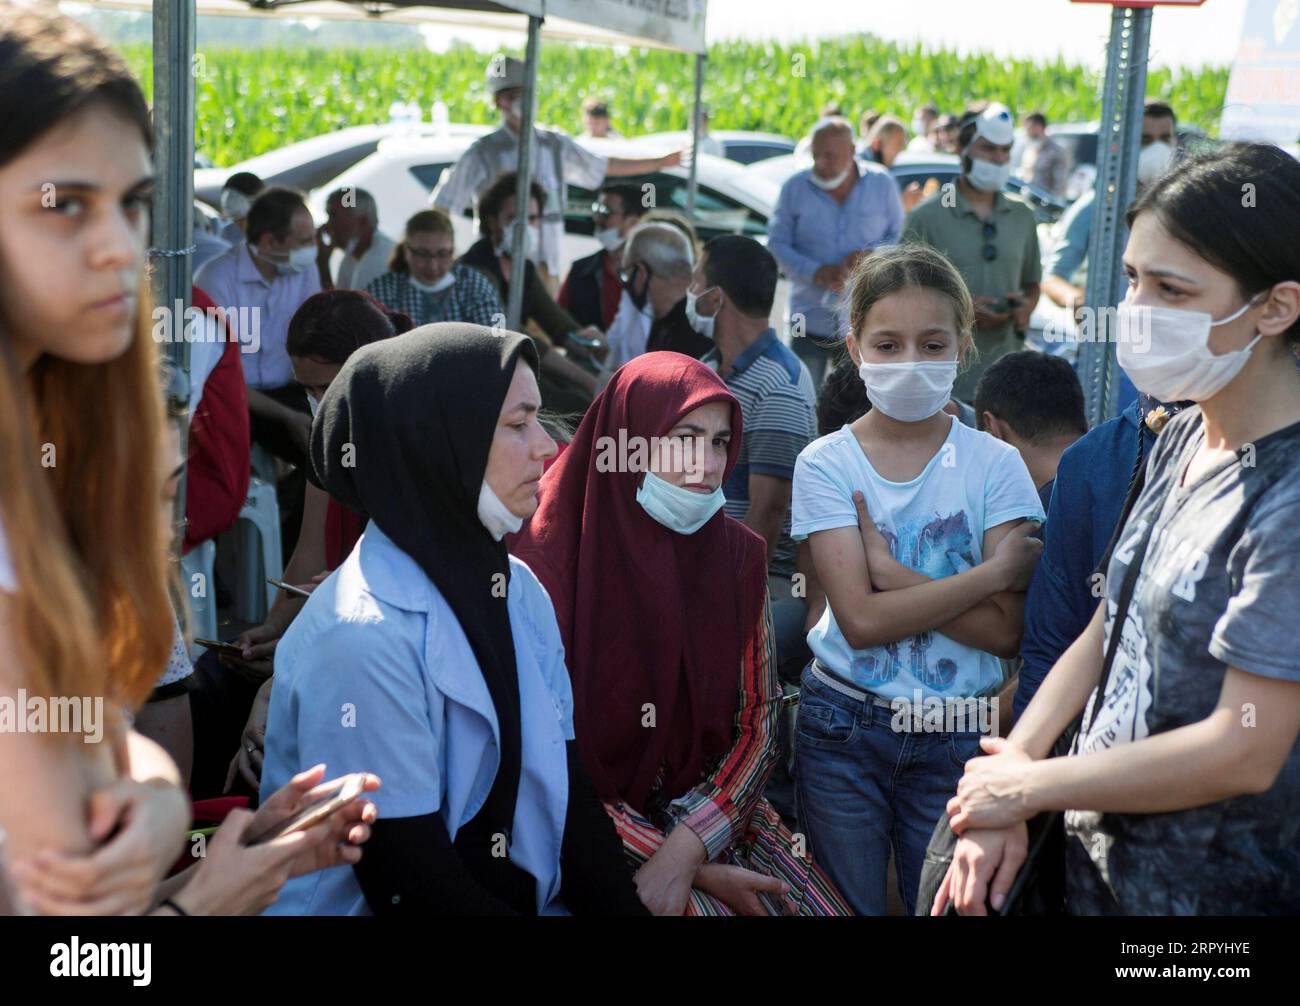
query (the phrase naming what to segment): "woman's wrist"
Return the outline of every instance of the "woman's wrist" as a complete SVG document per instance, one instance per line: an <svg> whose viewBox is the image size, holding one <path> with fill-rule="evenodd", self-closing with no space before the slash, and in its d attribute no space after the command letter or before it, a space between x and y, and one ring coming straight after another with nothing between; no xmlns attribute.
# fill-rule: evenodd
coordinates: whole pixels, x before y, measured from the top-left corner
<svg viewBox="0 0 1300 1006"><path fill-rule="evenodd" d="M661 849L672 861L683 869L694 871L708 862L707 848L704 843L687 824L679 820L669 832Z"/></svg>
<svg viewBox="0 0 1300 1006"><path fill-rule="evenodd" d="M711 883L716 870L715 865L707 861L700 864L696 869L692 886L707 894L716 896Z"/></svg>
<svg viewBox="0 0 1300 1006"><path fill-rule="evenodd" d="M164 907L167 900L181 910L178 914L189 916L202 916L211 914L212 903L208 890L208 882L211 871L204 869L208 862L205 858L196 864L187 882L169 895L159 907Z"/></svg>
<svg viewBox="0 0 1300 1006"><path fill-rule="evenodd" d="M1026 821L1044 810L1053 809L1047 806L1048 800L1043 778L1044 762L1033 761L1025 766L1023 780L1021 784L1020 801Z"/></svg>

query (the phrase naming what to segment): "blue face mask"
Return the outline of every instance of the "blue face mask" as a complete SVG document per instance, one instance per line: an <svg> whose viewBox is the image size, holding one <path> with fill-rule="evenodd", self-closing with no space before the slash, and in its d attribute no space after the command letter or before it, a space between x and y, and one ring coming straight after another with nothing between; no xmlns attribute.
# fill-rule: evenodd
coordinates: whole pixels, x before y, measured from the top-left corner
<svg viewBox="0 0 1300 1006"><path fill-rule="evenodd" d="M676 486L648 471L636 496L637 501L652 518L672 531L686 535L692 534L710 520L725 503L725 497L720 487L708 495Z"/></svg>

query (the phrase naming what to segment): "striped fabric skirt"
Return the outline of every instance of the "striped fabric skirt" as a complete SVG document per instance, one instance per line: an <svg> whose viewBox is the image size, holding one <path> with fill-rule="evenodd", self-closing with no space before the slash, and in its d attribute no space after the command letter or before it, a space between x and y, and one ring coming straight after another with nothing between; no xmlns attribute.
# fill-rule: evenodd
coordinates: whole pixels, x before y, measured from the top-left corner
<svg viewBox="0 0 1300 1006"><path fill-rule="evenodd" d="M854 914L828 877L811 859L803 836L792 834L768 800L760 799L749 819L743 841L718 860L784 881L790 890L783 900L786 914L808 916L846 916ZM612 814L623 838L625 853L634 869L644 864L663 842L665 835L649 821L625 806L620 814ZM697 889L692 889L684 915L689 916L728 916L736 914L720 900Z"/></svg>

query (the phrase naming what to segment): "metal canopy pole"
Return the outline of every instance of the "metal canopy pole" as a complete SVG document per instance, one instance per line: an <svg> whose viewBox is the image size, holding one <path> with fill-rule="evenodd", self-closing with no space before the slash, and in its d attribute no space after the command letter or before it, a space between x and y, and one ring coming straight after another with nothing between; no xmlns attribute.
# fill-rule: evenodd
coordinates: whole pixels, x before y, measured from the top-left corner
<svg viewBox="0 0 1300 1006"><path fill-rule="evenodd" d="M189 345L184 332L185 311L189 308L192 278L194 138L195 128L193 73L196 23L194 0L155 0L153 8L153 128L155 183L150 250L154 303L171 313L171 341L165 344L166 355L187 378L189 369Z"/></svg>
<svg viewBox="0 0 1300 1006"><path fill-rule="evenodd" d="M1113 11L1103 95L1093 216L1088 251L1088 274L1085 301L1091 323L1085 330L1092 338L1079 344L1079 374L1085 393L1089 426L1094 426L1118 413L1119 376L1113 340L1118 334L1117 326L1109 324L1113 309L1124 297L1126 280L1121 260L1129 232L1122 216L1134 199L1145 94L1152 8L1118 7Z"/></svg>
<svg viewBox="0 0 1300 1006"><path fill-rule="evenodd" d="M183 408L190 403L190 347L184 326L191 301L193 238L193 189L195 124L193 67L196 41L195 0L154 0L152 28L154 89L152 115L155 183L151 229L150 263L153 303L170 314L170 341L164 344L165 356L173 363L173 375L167 390L170 407ZM183 470L177 485L174 514L180 521L186 514L187 475ZM181 457L187 457L188 422L178 421Z"/></svg>
<svg viewBox="0 0 1300 1006"><path fill-rule="evenodd" d="M525 255L528 207L532 176L533 151L535 142L534 129L540 30L543 18L529 15L525 69L525 85L523 93L517 167L515 226L511 239L511 271L507 300L507 328L513 331L521 331L522 306L526 268ZM563 214L565 207L558 207L558 211Z"/></svg>
<svg viewBox="0 0 1300 1006"><path fill-rule="evenodd" d="M687 210L688 219L694 225L696 217L698 157L700 136L702 127L702 95L706 57L703 52L696 56L694 91L694 102L691 135L691 161L689 171Z"/></svg>

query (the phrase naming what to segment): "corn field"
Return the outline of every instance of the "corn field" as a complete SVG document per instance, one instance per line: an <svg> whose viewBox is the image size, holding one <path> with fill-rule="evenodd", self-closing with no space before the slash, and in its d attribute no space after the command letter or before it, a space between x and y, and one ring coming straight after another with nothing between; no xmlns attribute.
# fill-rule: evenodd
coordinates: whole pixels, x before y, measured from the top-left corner
<svg viewBox="0 0 1300 1006"><path fill-rule="evenodd" d="M1003 101L1019 116L1037 108L1055 122L1090 120L1099 116L1101 78L1086 68L1061 61L1034 62L901 45L864 35L802 44L730 42L711 47L704 88L714 129L764 130L796 137L803 134L827 102L837 102L853 120L870 108L909 119L913 108L928 101L952 113L980 97ZM195 58L197 149L218 165L229 165L286 144L351 125L386 121L394 100L418 102L427 121L433 102L445 101L452 122L494 122L483 77L489 56L466 46L435 54L412 49L200 48ZM693 89L693 59L667 51L554 44L542 48L538 121L575 131L581 128L579 106L588 95L609 99L614 127L626 135L687 128ZM1193 71L1158 68L1149 74L1147 94L1170 102L1182 120L1215 136L1228 78L1228 67L1208 67ZM122 51L151 94L151 55L148 46L132 45Z"/></svg>

